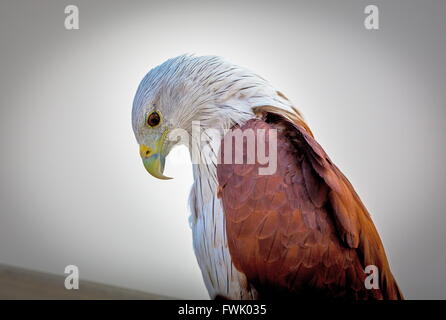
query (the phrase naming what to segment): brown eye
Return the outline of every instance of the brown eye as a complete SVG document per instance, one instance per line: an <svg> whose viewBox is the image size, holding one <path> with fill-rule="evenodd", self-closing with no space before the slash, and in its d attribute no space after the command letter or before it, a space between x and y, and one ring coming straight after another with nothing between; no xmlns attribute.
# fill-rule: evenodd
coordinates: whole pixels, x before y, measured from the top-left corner
<svg viewBox="0 0 446 320"><path fill-rule="evenodd" d="M152 112L149 116L148 114L147 120L147 124L151 127L155 127L160 124L161 119L159 113L155 111L156 112Z"/></svg>

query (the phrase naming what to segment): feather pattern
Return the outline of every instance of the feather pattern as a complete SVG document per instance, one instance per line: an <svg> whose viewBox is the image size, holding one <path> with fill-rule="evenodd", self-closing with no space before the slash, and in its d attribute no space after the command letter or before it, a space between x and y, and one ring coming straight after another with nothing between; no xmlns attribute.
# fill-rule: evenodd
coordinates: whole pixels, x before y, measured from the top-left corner
<svg viewBox="0 0 446 320"><path fill-rule="evenodd" d="M281 298L302 297L357 299L401 299L402 295L391 273L381 241L368 213L348 181L331 161L320 146L305 128L301 119L276 108L267 106L255 109L261 119L253 119L241 126L242 130L278 130L278 166L275 175L258 175L259 163L249 164L219 164L217 168L219 184L222 188L220 193L225 216L229 249L236 268L245 274L256 289L261 298ZM380 283L379 289L367 289L364 284L365 278L364 268L368 265L378 266ZM246 185L257 190L244 195ZM245 158L247 149L245 140L243 150Z"/></svg>

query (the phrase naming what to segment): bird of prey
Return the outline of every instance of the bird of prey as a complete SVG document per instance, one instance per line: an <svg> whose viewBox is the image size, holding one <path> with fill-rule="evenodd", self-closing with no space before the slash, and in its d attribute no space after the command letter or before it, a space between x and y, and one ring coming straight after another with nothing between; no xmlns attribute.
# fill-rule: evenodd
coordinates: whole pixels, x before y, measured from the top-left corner
<svg viewBox="0 0 446 320"><path fill-rule="evenodd" d="M190 138L188 145L191 151L194 180L190 195L190 224L192 229L194 250L210 298L237 299L313 298L318 299L404 299L391 272L381 240L368 212L350 183L317 142L301 114L284 94L274 88L267 80L244 68L233 64L220 57L183 55L171 59L150 70L140 83L133 102L132 123L144 166L152 176L162 179L169 179L163 174L165 158L179 140L169 136L178 130ZM272 172L261 174L260 169L265 168L265 162L246 160L264 145L269 155L276 152L276 164ZM232 139L224 139L237 128L241 132L253 132L254 149L249 149L247 136L242 135L242 144L228 150L224 146ZM373 266L378 277L372 286L367 286L367 266ZM194 138L194 123L198 123L202 139ZM204 134L212 129L215 134ZM242 153L237 162L237 152Z"/></svg>

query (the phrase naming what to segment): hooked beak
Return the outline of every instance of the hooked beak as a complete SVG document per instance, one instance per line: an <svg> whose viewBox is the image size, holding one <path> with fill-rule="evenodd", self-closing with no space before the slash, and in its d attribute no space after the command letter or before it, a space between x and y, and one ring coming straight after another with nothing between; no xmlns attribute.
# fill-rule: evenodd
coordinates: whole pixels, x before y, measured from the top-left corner
<svg viewBox="0 0 446 320"><path fill-rule="evenodd" d="M165 155L163 155L162 149L167 132L165 132L152 148L143 144L140 145L140 155L143 161L144 166L146 169L153 177L164 180L173 179L163 175L164 168L165 162Z"/></svg>

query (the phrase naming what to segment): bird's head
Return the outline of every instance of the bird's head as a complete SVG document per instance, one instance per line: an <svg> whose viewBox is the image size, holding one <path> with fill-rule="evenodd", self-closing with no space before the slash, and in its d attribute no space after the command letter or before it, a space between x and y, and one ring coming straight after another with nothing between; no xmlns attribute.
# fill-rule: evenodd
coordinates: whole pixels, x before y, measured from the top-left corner
<svg viewBox="0 0 446 320"><path fill-rule="evenodd" d="M178 134L174 134L175 139L170 138L173 132L179 130L190 136L193 123L199 122L202 130L210 129L225 130L237 123L241 123L253 117L253 107L266 104L273 105L278 103L276 92L264 79L245 69L232 64L218 57L212 56L196 57L188 55L184 55L169 60L149 71L140 83L133 102L132 119L133 130L140 147L140 154L145 168L153 176L160 179L170 179L163 175L166 156L178 142Z"/></svg>

